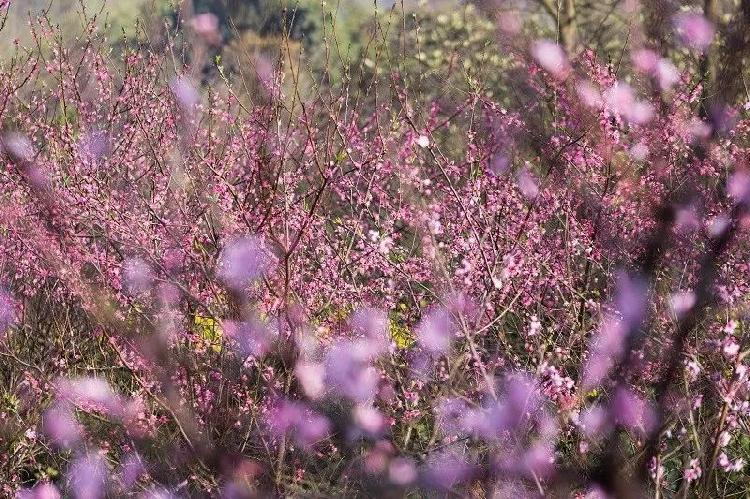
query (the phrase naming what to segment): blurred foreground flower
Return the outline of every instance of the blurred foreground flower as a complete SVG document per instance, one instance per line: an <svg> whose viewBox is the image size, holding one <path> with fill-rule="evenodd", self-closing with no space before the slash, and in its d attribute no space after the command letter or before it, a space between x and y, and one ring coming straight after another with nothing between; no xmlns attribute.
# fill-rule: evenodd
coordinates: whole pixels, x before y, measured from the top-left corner
<svg viewBox="0 0 750 499"><path fill-rule="evenodd" d="M58 489L54 484L48 483L36 484L32 489L24 489L19 492L16 499L59 499L62 497Z"/></svg>
<svg viewBox="0 0 750 499"><path fill-rule="evenodd" d="M531 53L534 58L543 68L554 76L560 79L564 79L567 75L571 68L564 50L560 45L548 40L540 40L532 44Z"/></svg>
<svg viewBox="0 0 750 499"><path fill-rule="evenodd" d="M683 44L691 48L702 52L706 50L713 40L715 29L714 25L701 14L693 13L680 13L675 16L674 20L677 31Z"/></svg>
<svg viewBox="0 0 750 499"><path fill-rule="evenodd" d="M13 326L16 321L16 304L14 298L0 286L0 339L4 335L11 326Z"/></svg>
<svg viewBox="0 0 750 499"><path fill-rule="evenodd" d="M248 235L231 240L226 246L219 257L218 270L218 275L226 285L235 291L243 291L255 280L263 276L270 270L272 263L271 257L268 253L263 240L257 236Z"/></svg>
<svg viewBox="0 0 750 499"><path fill-rule="evenodd" d="M191 19L190 24L195 33L205 42L211 45L218 45L222 42L222 37L219 31L219 21L216 15L209 13L202 13L196 15Z"/></svg>

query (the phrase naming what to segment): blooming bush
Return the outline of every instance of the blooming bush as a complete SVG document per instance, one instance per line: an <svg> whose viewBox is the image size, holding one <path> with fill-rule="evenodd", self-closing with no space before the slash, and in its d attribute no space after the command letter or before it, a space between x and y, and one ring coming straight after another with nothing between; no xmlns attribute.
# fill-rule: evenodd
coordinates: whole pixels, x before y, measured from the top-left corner
<svg viewBox="0 0 750 499"><path fill-rule="evenodd" d="M0 280L0 319L3 390L0 405L0 470L5 493L22 497L201 496L448 494L508 497L572 495L596 497L744 491L744 460L750 458L746 325L748 246L745 241L750 190L747 162L750 125L746 110L707 102L698 71L713 35L711 23L697 13L674 18L684 48L680 67L647 46L630 49L631 63L606 63L590 49L573 56L551 40L507 36L508 22L496 45L507 51L496 83L515 90L487 91L477 79L451 98L416 96L396 65L306 93L299 87L299 64L257 64L260 99L247 99L226 74L202 86L196 60L175 69L173 44L163 52L135 47L114 60L90 19L77 43L65 46L53 25L43 17L31 24L38 47L16 53L0 71ZM216 20L200 14L193 57L215 41Z"/></svg>

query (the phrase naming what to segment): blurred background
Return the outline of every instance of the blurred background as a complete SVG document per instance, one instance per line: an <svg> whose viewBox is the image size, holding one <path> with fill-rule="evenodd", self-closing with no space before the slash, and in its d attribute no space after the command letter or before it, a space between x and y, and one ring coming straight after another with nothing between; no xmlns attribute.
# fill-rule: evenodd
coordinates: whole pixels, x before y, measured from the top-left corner
<svg viewBox="0 0 750 499"><path fill-rule="evenodd" d="M148 48L156 52L172 50L177 70L191 65L205 85L221 79L237 83L237 78L248 94L254 93L254 81L264 65L296 74L295 83L304 90L313 84L324 87L346 80L364 82L379 74L389 75L395 67L412 89L427 92L427 99L474 90L472 83L482 82L482 91L502 102L508 84L502 85L500 74L509 69L510 52L523 48L523 40L548 38L559 42L573 59L590 50L600 61L610 62L627 73L631 57L623 57L629 47L652 47L682 70L690 63L691 53L678 45L670 19L679 12L700 12L717 27L717 39L703 62L704 86L727 103L747 101L747 65L742 63L750 52L750 0L403 0L65 0L18 0L11 3L9 15L0 43L0 60L8 57L18 48L34 43L29 24L41 14L60 27L68 45L76 39L89 18L94 16L115 62L128 47ZM206 45L200 52L191 51L189 35L195 35L196 29L204 29ZM194 17L209 13L216 26L190 27Z"/></svg>

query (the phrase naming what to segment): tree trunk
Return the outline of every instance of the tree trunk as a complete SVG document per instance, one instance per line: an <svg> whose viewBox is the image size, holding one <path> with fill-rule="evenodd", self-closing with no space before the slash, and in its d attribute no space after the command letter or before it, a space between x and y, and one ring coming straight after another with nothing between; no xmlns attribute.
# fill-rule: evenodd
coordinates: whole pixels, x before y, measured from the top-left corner
<svg viewBox="0 0 750 499"><path fill-rule="evenodd" d="M571 57L576 54L578 42L578 38L575 0L565 0L564 11L562 14L563 22L561 25L561 39L567 52Z"/></svg>

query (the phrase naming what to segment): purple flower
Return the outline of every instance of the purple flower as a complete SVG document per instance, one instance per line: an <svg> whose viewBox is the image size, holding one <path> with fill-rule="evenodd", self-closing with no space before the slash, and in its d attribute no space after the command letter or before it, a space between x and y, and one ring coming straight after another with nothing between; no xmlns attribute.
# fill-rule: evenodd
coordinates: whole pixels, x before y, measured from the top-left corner
<svg viewBox="0 0 750 499"><path fill-rule="evenodd" d="M689 467L683 470L683 476L686 481L690 483L700 478L702 474L702 470L699 459L692 459L689 464Z"/></svg>
<svg viewBox="0 0 750 499"><path fill-rule="evenodd" d="M634 67L640 71L646 73L651 73L656 67L660 58L658 54L652 50L646 49L639 49L632 52L631 57Z"/></svg>
<svg viewBox="0 0 750 499"><path fill-rule="evenodd" d="M535 60L547 71L557 78L564 78L570 70L570 66L565 52L560 45L548 40L539 40L532 45L531 53Z"/></svg>
<svg viewBox="0 0 750 499"><path fill-rule="evenodd" d="M272 432L277 435L289 434L302 446L309 447L326 438L330 432L330 423L326 417L316 412L299 402L282 400L274 408L269 414L267 422Z"/></svg>
<svg viewBox="0 0 750 499"><path fill-rule="evenodd" d="M554 445L549 442L537 442L524 452L518 464L518 472L528 474L530 478L534 476L541 477L545 477L550 475L554 470Z"/></svg>
<svg viewBox="0 0 750 499"><path fill-rule="evenodd" d="M132 453L123 460L121 471L121 481L126 490L129 490L136 486L138 481L146 472L146 468L142 459L137 453Z"/></svg>
<svg viewBox="0 0 750 499"><path fill-rule="evenodd" d="M600 107L603 102L601 94L598 89L593 86L589 81L581 80L576 87L577 93L585 105L589 107L596 108Z"/></svg>
<svg viewBox="0 0 750 499"><path fill-rule="evenodd" d="M364 402L372 399L376 392L379 377L375 369L370 363L373 357L372 353L365 342L346 341L338 343L328 351L325 361L326 383L338 394L357 402Z"/></svg>
<svg viewBox="0 0 750 499"><path fill-rule="evenodd" d="M189 77L183 76L176 76L170 83L170 89L172 92L178 105L186 112L192 112L196 106L200 103L200 94L197 89L196 86Z"/></svg>
<svg viewBox="0 0 750 499"><path fill-rule="evenodd" d="M672 310L676 317L680 318L681 317L695 306L697 298L694 292L690 291L681 291L670 296L670 305Z"/></svg>
<svg viewBox="0 0 750 499"><path fill-rule="evenodd" d="M401 486L407 485L414 482L417 477L417 471L413 461L408 458L395 458L390 462L388 473L389 479L393 484Z"/></svg>
<svg viewBox="0 0 750 499"><path fill-rule="evenodd" d="M471 474L474 468L461 456L457 452L445 451L428 457L427 463L423 466L422 473L425 483L432 487L439 489L448 489L467 479Z"/></svg>
<svg viewBox="0 0 750 499"><path fill-rule="evenodd" d="M510 167L511 162L509 158L505 154L499 153L495 153L492 157L489 163L488 168L491 173L498 176L503 174L507 172Z"/></svg>
<svg viewBox="0 0 750 499"><path fill-rule="evenodd" d="M634 65L638 70L651 76L657 81L661 90L669 90L673 85L679 81L679 73L677 69L669 60L661 58L658 54L651 50L645 49L641 49L634 52L632 56Z"/></svg>
<svg viewBox="0 0 750 499"><path fill-rule="evenodd" d="M59 399L76 405L86 409L99 410L111 415L118 417L122 415L124 403L121 397L115 393L107 381L98 377L80 377L78 378L58 380L57 386Z"/></svg>
<svg viewBox="0 0 750 499"><path fill-rule="evenodd" d="M527 168L523 168L518 174L517 180L519 189L525 198L531 201L537 197L539 193L539 188L536 180L531 172Z"/></svg>
<svg viewBox="0 0 750 499"><path fill-rule="evenodd" d="M73 413L73 407L66 403L57 403L50 408L44 413L42 423L44 432L51 441L57 446L63 448L71 448L80 440L82 431L80 425L76 420Z"/></svg>
<svg viewBox="0 0 750 499"><path fill-rule="evenodd" d="M750 176L744 171L735 171L727 181L727 194L737 203L747 203L750 199Z"/></svg>
<svg viewBox="0 0 750 499"><path fill-rule="evenodd" d="M197 35L203 39L207 43L214 45L218 45L221 41L221 35L219 31L219 21L216 15L209 13L202 13L194 16L190 22L191 26Z"/></svg>
<svg viewBox="0 0 750 499"><path fill-rule="evenodd" d="M325 388L324 380L325 378L325 368L323 364L311 362L299 361L296 366L295 374L306 395L312 399L318 399L324 394Z"/></svg>
<svg viewBox="0 0 750 499"><path fill-rule="evenodd" d="M495 401L490 402L479 408L467 410L462 420L463 427L468 430L486 439L498 439L507 431L513 431L526 424L536 417L541 406L541 401L536 388L532 380L523 374L519 374L507 377L504 394Z"/></svg>
<svg viewBox="0 0 750 499"><path fill-rule="evenodd" d="M138 497L141 499L176 499L180 497L176 495L167 489L162 487L157 487L153 486Z"/></svg>
<svg viewBox="0 0 750 499"><path fill-rule="evenodd" d="M627 83L621 82L616 82L618 83L604 92L603 96L606 103L612 110L634 124L643 124L650 120L653 115L653 108L648 102L637 99L633 90Z"/></svg>
<svg viewBox="0 0 750 499"><path fill-rule="evenodd" d="M145 261L136 257L125 260L122 267L122 277L125 290L131 295L137 295L148 292L151 289L154 278L152 269Z"/></svg>
<svg viewBox="0 0 750 499"><path fill-rule="evenodd" d="M363 308L354 312L351 321L352 330L356 333L363 335L369 342L374 351L382 352L386 350L389 342L388 331L389 322L388 321L388 316L384 311L373 308Z"/></svg>
<svg viewBox="0 0 750 499"><path fill-rule="evenodd" d="M729 458L723 451L717 458L717 463L723 471L728 472L737 472L741 471L744 467L744 461L741 457L733 461L729 459Z"/></svg>
<svg viewBox="0 0 750 499"><path fill-rule="evenodd" d="M54 484L48 483L41 483L30 489L21 490L16 497L19 499L59 499L62 497L58 489Z"/></svg>
<svg viewBox="0 0 750 499"><path fill-rule="evenodd" d="M616 313L606 314L602 322L598 333L593 340L585 367L582 386L586 388L590 388L598 384L606 375L623 353L626 338L641 324L645 315L647 286L645 280L637 276L629 276L623 273L618 277L613 304Z"/></svg>
<svg viewBox="0 0 750 499"><path fill-rule="evenodd" d="M606 316L601 325L598 333L594 339L584 370L582 385L583 389L589 389L598 384L599 384L613 366L616 359L620 357L624 348L624 341L629 332L623 321L611 316Z"/></svg>
<svg viewBox="0 0 750 499"><path fill-rule="evenodd" d="M245 356L261 357L270 351L272 344L278 337L278 331L274 323L268 323L256 318L252 318L244 322L228 321L224 321L222 324L223 329L227 336L234 339L240 353Z"/></svg>
<svg viewBox="0 0 750 499"><path fill-rule="evenodd" d="M416 334L422 346L428 351L432 353L444 353L450 348L452 337L452 322L449 313L442 308L437 307L429 310L416 329Z"/></svg>
<svg viewBox="0 0 750 499"><path fill-rule="evenodd" d="M470 408L464 400L457 398L446 398L440 400L434 410L435 414L436 422L442 433L447 436L460 436L466 429L467 415L471 414Z"/></svg>
<svg viewBox="0 0 750 499"><path fill-rule="evenodd" d="M218 274L227 286L236 291L242 291L253 281L261 277L270 270L272 260L266 249L263 241L259 236L248 235L231 240L226 246L219 257Z"/></svg>
<svg viewBox="0 0 750 499"><path fill-rule="evenodd" d="M90 453L82 457L76 459L68 471L67 476L73 496L77 499L95 499L104 497L106 492L106 486L108 479L108 470L105 461L99 454Z"/></svg>
<svg viewBox="0 0 750 499"><path fill-rule="evenodd" d="M677 31L683 44L688 47L702 52L706 50L713 40L715 32L715 26L701 14L693 13L680 13L675 16L674 20Z"/></svg>
<svg viewBox="0 0 750 499"><path fill-rule="evenodd" d="M33 161L36 154L35 148L30 140L26 136L16 132L12 132L4 134L0 142L1 150L5 152L16 162L29 163Z"/></svg>
<svg viewBox="0 0 750 499"><path fill-rule="evenodd" d="M647 303L648 285L644 278L640 276L621 273L618 277L616 287L614 301L613 305L625 324L631 328L637 328L641 324L645 317Z"/></svg>
<svg viewBox="0 0 750 499"><path fill-rule="evenodd" d="M607 410L599 404L595 404L582 411L579 423L585 435L590 439L594 439L609 431L611 427L608 417Z"/></svg>
<svg viewBox="0 0 750 499"><path fill-rule="evenodd" d="M650 404L641 397L629 390L621 387L615 394L610 407L612 417L615 422L632 430L644 429L648 433L656 422L656 416Z"/></svg>
<svg viewBox="0 0 750 499"><path fill-rule="evenodd" d="M385 424L385 419L379 411L371 405L367 404L358 404L353 411L353 418L358 427L366 433L370 435L377 435L383 431Z"/></svg>

